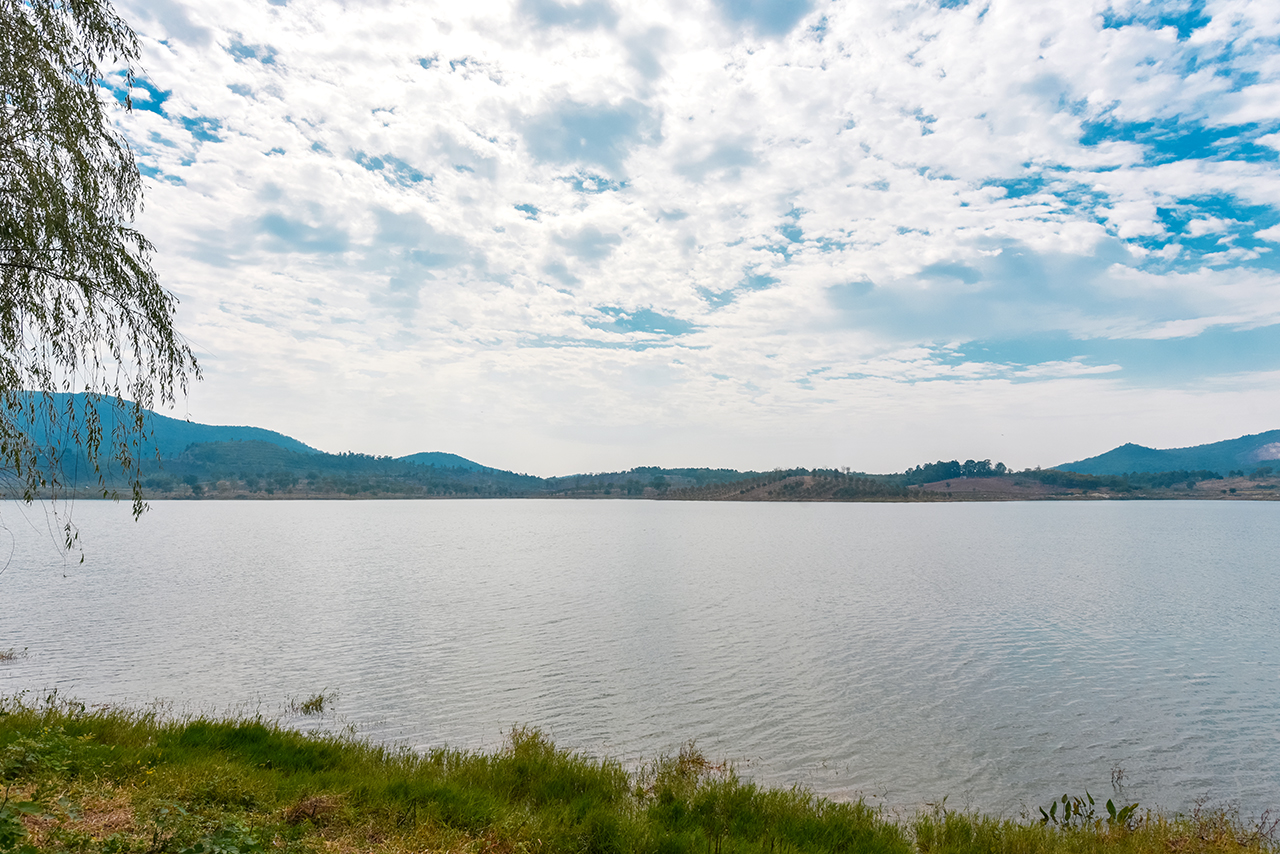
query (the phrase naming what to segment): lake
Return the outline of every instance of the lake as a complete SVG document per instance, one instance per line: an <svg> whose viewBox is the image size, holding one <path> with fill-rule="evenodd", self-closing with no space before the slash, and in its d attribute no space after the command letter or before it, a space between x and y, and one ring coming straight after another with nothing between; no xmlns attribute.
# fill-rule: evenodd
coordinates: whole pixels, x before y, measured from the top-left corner
<svg viewBox="0 0 1280 854"><path fill-rule="evenodd" d="M161 703L174 710L282 714L288 700L337 691L336 721L372 738L419 746L495 747L513 724L539 725L562 746L637 763L693 740L709 758L733 760L744 775L771 784L804 784L823 794L909 808L936 800L1013 815L1067 792L1110 796L1116 768L1132 801L1184 810L1203 797L1255 814L1280 802L1280 504L1218 501L901 504L749 504L634 501L440 500L337 502L159 502L136 524L125 505L82 501L73 508L86 560L60 558L43 508L0 503L0 558L13 551L0 580L0 649L27 649L26 656L0 665L0 693L57 691L90 702Z"/></svg>

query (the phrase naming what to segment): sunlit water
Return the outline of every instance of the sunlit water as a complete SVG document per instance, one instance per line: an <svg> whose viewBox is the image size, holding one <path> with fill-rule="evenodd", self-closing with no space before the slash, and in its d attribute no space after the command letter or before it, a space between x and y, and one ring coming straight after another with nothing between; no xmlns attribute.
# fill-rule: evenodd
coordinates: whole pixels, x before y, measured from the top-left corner
<svg viewBox="0 0 1280 854"><path fill-rule="evenodd" d="M1205 795L1255 814L1280 802L1280 503L1177 502L941 504L759 504L492 500L373 502L159 502L136 524L124 506L86 501L74 509L86 562L61 560L40 509L0 503L0 557L14 549L0 583L0 649L27 649L27 656L0 666L0 693L58 691L92 703L167 701L177 710L244 710L276 716L290 699L338 691L337 714L369 737L420 746L493 747L514 723L540 726L566 747L636 763L694 740L709 757L732 759L753 779L910 808L933 800L1014 814L1068 791L1112 794L1111 771L1123 767L1128 795L1144 804L1183 810Z"/></svg>

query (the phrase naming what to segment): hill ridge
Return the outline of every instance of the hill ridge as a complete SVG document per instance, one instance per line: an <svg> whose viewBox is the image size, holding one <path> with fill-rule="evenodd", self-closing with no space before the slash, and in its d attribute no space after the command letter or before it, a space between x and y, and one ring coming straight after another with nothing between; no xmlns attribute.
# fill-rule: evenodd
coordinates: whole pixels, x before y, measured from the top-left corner
<svg viewBox="0 0 1280 854"><path fill-rule="evenodd" d="M139 452L140 457L147 458L157 455L166 459L176 458L193 444L236 441L264 441L302 454L317 454L318 450L294 438L270 429L246 425L210 425L171 416L149 409L143 409L144 426L150 437ZM114 398L104 396L97 407L105 440L114 431L119 410L114 404ZM61 411L71 408L78 412L77 418L83 418L87 396L83 393L55 393L53 397L54 405ZM47 425L38 421L24 425L41 444L54 444L47 432ZM132 406L131 402L125 400L125 406ZM27 392L30 397L37 393Z"/></svg>
<svg viewBox="0 0 1280 854"><path fill-rule="evenodd" d="M1206 470L1224 474L1234 470L1247 470L1268 462L1280 460L1280 428L1206 444L1167 449L1157 449L1129 442L1099 455L1081 460L1056 466L1057 469L1092 475L1118 475L1136 471L1141 472L1184 470Z"/></svg>

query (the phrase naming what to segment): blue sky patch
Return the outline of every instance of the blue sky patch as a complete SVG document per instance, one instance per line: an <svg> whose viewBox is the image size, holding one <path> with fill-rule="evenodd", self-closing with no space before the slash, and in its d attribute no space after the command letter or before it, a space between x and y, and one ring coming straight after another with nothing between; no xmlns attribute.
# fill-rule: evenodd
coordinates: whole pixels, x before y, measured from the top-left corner
<svg viewBox="0 0 1280 854"><path fill-rule="evenodd" d="M579 172L572 175L563 177L562 180L570 184L577 192L592 195L608 192L615 192L625 189L627 185L627 181L616 181L597 174Z"/></svg>
<svg viewBox="0 0 1280 854"><path fill-rule="evenodd" d="M144 77L136 76L133 82L132 92L126 93L123 86L111 86L111 91L122 104L127 93L131 101L133 109L139 111L151 112L162 117L167 117L164 104L172 94L172 90L161 90Z"/></svg>
<svg viewBox="0 0 1280 854"><path fill-rule="evenodd" d="M1210 23L1211 19L1205 12L1205 0L1161 0L1154 3L1131 4L1129 8L1133 10L1129 15L1119 15L1112 8L1103 12L1103 27L1116 29L1137 24L1156 30L1171 27L1176 28L1179 40L1184 41L1196 30Z"/></svg>
<svg viewBox="0 0 1280 854"><path fill-rule="evenodd" d="M629 99L619 104L588 104L571 101L561 102L550 109L527 120L524 129L524 140L531 154L540 161L565 165L579 163L596 165L618 179L622 176L624 162L632 149L654 138L656 118L648 107L635 100Z"/></svg>
<svg viewBox="0 0 1280 854"><path fill-rule="evenodd" d="M722 291L713 291L704 287L697 288L697 292L708 304L713 310L719 309L732 303L743 293L763 291L781 283L779 279L767 273L745 272L744 278L732 288Z"/></svg>
<svg viewBox="0 0 1280 854"><path fill-rule="evenodd" d="M1156 207L1157 217L1166 229L1164 234L1132 238L1130 242L1152 250L1161 250L1173 243L1181 246L1182 254L1170 261L1155 259L1142 265L1148 269L1193 269L1201 266L1206 256L1236 248L1262 252L1259 258L1231 258L1232 266L1276 269L1280 264L1276 244L1254 237L1256 232L1280 224L1280 210L1267 205L1250 204L1230 194L1180 198L1169 205Z"/></svg>
<svg viewBox="0 0 1280 854"><path fill-rule="evenodd" d="M357 150L353 152L353 159L364 168L370 171L381 171L385 166L384 161L379 157L367 155L365 152Z"/></svg>
<svg viewBox="0 0 1280 854"><path fill-rule="evenodd" d="M616 25L618 18L617 13L610 4L601 0L583 0L579 2L560 3L555 0L521 0L519 7L521 13L545 27L562 27L584 31L602 27L611 29Z"/></svg>
<svg viewBox="0 0 1280 854"><path fill-rule="evenodd" d="M514 205L515 209L525 214L527 219L536 220L540 212L538 208L531 204L524 203Z"/></svg>
<svg viewBox="0 0 1280 854"><path fill-rule="evenodd" d="M792 243L799 243L804 241L804 233L798 224L792 223L787 223L782 225L778 228L778 232L788 241Z"/></svg>
<svg viewBox="0 0 1280 854"><path fill-rule="evenodd" d="M595 309L605 316L605 320L585 319L586 325L595 329L625 333L637 332L641 333L672 336L684 335L696 329L696 325L676 317L664 315L647 308L628 311L619 307L601 306Z"/></svg>
<svg viewBox="0 0 1280 854"><path fill-rule="evenodd" d="M747 273L739 284L738 287L744 290L751 291L759 291L768 289L780 283L779 279L767 273Z"/></svg>
<svg viewBox="0 0 1280 854"><path fill-rule="evenodd" d="M778 232L787 240L792 243L799 243L804 241L804 234L799 224L799 220L804 211L793 207L783 218L787 221L778 227Z"/></svg>
<svg viewBox="0 0 1280 854"><path fill-rule="evenodd" d="M1276 162L1280 157L1280 152L1257 142L1258 137L1274 132L1278 126L1253 124L1226 126L1214 126L1181 117L1175 117L1143 122L1123 122L1109 116L1101 119L1082 122L1081 145L1094 146L1104 142L1132 142L1144 146L1147 151L1145 162L1150 165L1193 159L1202 160L1241 160L1249 162Z"/></svg>
<svg viewBox="0 0 1280 854"><path fill-rule="evenodd" d="M934 130L931 126L937 122L936 116L924 113L922 109L917 108L912 114L912 117L919 123L921 136L934 134Z"/></svg>
<svg viewBox="0 0 1280 854"><path fill-rule="evenodd" d="M231 44L226 48L227 52L235 58L238 63L247 60L255 60L264 65L275 64L278 53L276 49L270 45L256 44L246 44L236 40L232 40Z"/></svg>
<svg viewBox="0 0 1280 854"><path fill-rule="evenodd" d="M214 132L221 128L221 122L215 119L196 116L198 117L181 117L180 121L184 128L198 141L219 143L223 140Z"/></svg>
<svg viewBox="0 0 1280 854"><path fill-rule="evenodd" d="M811 0L717 0L717 4L726 18L736 23L745 24L764 35L781 36L789 32L812 8Z"/></svg>
<svg viewBox="0 0 1280 854"><path fill-rule="evenodd" d="M1005 190L1005 198L1014 199L1047 192L1050 182L1043 174L1033 174L1007 179L992 179L982 182L981 187L999 187Z"/></svg>
<svg viewBox="0 0 1280 854"><path fill-rule="evenodd" d="M702 299L708 303L712 310L722 308L733 303L737 297L737 293L732 289L719 292L712 291L704 287L698 287L697 292Z"/></svg>
<svg viewBox="0 0 1280 854"><path fill-rule="evenodd" d="M987 362L1027 367L1050 362L1078 361L1088 366L1119 365L1122 370L1100 375L1143 384L1159 385L1170 381L1181 387L1186 383L1226 374L1280 370L1280 324L1248 330L1212 327L1193 337L1164 339L1074 339L1062 333L998 340L972 341L958 348L953 360Z"/></svg>
<svg viewBox="0 0 1280 854"><path fill-rule="evenodd" d="M352 154L352 159L368 171L379 172L390 183L402 186L407 186L433 180L431 176L424 173L401 159L389 154L384 154L375 156L356 149Z"/></svg>
<svg viewBox="0 0 1280 854"><path fill-rule="evenodd" d="M148 139L152 142L170 148L177 148L176 143L162 136L157 131L153 131L148 135Z"/></svg>
<svg viewBox="0 0 1280 854"><path fill-rule="evenodd" d="M269 214L260 218L257 223L260 230L273 239L268 244L277 251L285 251L309 253L332 253L345 251L349 245L349 238L345 230L330 226L312 226L280 214Z"/></svg>
<svg viewBox="0 0 1280 854"><path fill-rule="evenodd" d="M157 167L139 160L136 161L138 170L141 175L157 180L160 180L175 186L186 186L186 181L179 176L166 173Z"/></svg>

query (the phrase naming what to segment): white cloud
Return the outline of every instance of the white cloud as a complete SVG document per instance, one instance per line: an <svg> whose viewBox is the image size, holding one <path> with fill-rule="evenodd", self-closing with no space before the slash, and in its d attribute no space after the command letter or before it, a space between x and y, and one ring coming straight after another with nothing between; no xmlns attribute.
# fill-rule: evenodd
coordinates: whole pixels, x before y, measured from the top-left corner
<svg viewBox="0 0 1280 854"><path fill-rule="evenodd" d="M1111 357L1035 356L1027 340L1062 335L1082 343L1121 338L1165 340L1280 323L1280 282L1260 240L1275 240L1280 176L1265 151L1280 123L1277 21L1266 3L1221 2L1189 36L1142 19L1138 5L996 2L950 9L910 4L747 5L498 3L342 5L331 1L169 3L130 9L145 42L145 76L158 94L121 122L151 177L143 228L159 246L158 269L183 300L180 322L206 357L205 420L256 421L324 447L403 453L435 447L542 472L672 461L684 447L719 454L717 465L760 466L759 453L859 418L890 432L935 404L978 429L988 421L945 402L966 387L1044 403L1039 384L1143 384ZM947 357L937 341L1021 341L1018 358Z"/></svg>
<svg viewBox="0 0 1280 854"><path fill-rule="evenodd" d="M1226 233L1231 225L1240 225L1235 220L1225 220L1215 217L1205 217L1191 220L1186 227L1186 233L1192 237L1198 237L1210 234Z"/></svg>

